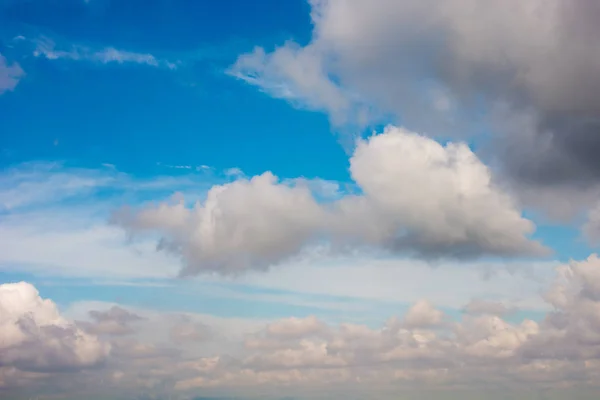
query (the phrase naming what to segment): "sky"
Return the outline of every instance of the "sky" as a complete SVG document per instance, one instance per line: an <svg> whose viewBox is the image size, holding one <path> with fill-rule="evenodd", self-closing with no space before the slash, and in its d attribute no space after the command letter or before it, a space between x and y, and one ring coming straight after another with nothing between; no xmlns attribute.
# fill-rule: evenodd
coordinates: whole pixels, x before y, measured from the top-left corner
<svg viewBox="0 0 600 400"><path fill-rule="evenodd" d="M171 399L175 400L326 399L595 399L600 375L600 177L600 59L598 45L600 4L562 0L453 0L225 0L216 2L173 0L0 0L0 397L8 399Z"/></svg>

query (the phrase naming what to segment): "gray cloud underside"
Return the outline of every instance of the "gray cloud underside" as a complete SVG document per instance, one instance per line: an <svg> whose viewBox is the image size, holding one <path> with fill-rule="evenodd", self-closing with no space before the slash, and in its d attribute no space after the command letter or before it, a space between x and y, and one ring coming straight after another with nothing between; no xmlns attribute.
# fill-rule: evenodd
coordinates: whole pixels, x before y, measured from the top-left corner
<svg viewBox="0 0 600 400"><path fill-rule="evenodd" d="M368 124L380 120L383 114L391 113L399 117L404 125L430 135L467 135L482 131L485 121L495 134L489 149L505 174L518 189L531 186L550 189L542 196L523 196L527 200L557 212L568 202L589 203L589 199L573 194L574 189L583 190L597 189L600 172L600 82L597 78L600 72L600 27L596 22L600 14L600 3L593 1L547 0L493 0L483 3L476 0L427 0L423 1L395 0L310 0L313 25L312 40L304 47L288 41L268 54L262 47L241 56L228 72L272 95L312 109L327 111L335 124Z"/></svg>

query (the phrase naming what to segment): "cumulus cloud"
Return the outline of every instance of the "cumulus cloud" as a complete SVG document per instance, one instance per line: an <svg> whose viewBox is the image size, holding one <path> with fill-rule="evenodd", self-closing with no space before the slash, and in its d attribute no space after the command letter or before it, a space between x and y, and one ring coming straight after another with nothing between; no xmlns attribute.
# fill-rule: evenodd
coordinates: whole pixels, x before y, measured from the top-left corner
<svg viewBox="0 0 600 400"><path fill-rule="evenodd" d="M311 318L287 320L278 323L304 335L280 337L271 335L272 323L260 335L262 345L246 347L252 353L243 360L241 368L250 368L267 376L271 372L274 384L280 383L282 371L287 371L287 379L296 383L319 382L310 372L317 371L338 372L334 375L320 376L329 383L358 381L373 384L414 381L447 387L460 382L527 382L541 384L552 381L556 387L570 383L594 386L593 377L599 375L600 369L596 359L599 353L598 328L598 307L600 303L600 260L595 254L586 260L573 262L558 267L556 280L545 297L555 308L540 322L526 319L519 323L508 322L499 315L505 310L490 302L471 302L467 307L472 315L464 315L459 321L451 322L445 314L425 301L416 302L402 319L392 318L379 329L348 323L335 326ZM586 370L578 369L582 362Z"/></svg>
<svg viewBox="0 0 600 400"><path fill-rule="evenodd" d="M449 143L445 147L433 140L401 128L387 127L384 132L359 142L350 160L350 173L362 193L358 195L348 195L326 202L318 202L306 185L281 182L269 172L249 179L241 178L231 183L214 187L209 191L205 201L188 208L183 201L135 210L123 210L115 215L114 221L132 232L157 232L163 236L159 247L183 256L185 266L182 274L195 274L202 271L217 271L223 273L236 273L249 268L264 269L296 255L307 245L328 242L338 249L365 247L418 255L425 258L472 258L488 254L498 256L535 255L546 254L546 248L527 237L535 230L534 224L522 216L511 197L493 183L490 171L464 143Z"/></svg>
<svg viewBox="0 0 600 400"><path fill-rule="evenodd" d="M103 367L83 374L71 374L68 382L55 375L55 391L71 390L72 385L85 385L87 393L153 393L160 396L185 399L206 391L223 395L262 393L272 388L275 395L282 390L299 398L310 397L320 388L326 388L329 396L344 398L343 389L349 389L356 395L368 392L372 398L384 398L402 391L410 398L419 398L424 384L448 396L466 386L472 391L501 387L515 391L514 395L521 398L524 393L558 392L561 388L576 387L579 393L596 390L600 371L600 313L600 258L594 254L585 260L573 261L558 267L555 279L543 297L554 308L541 320L508 321L501 316L503 310L497 304L475 300L464 307L469 311L460 318L452 318L425 300L414 303L404 316L394 316L378 327L346 322L334 324L312 316L285 318L254 326L238 337L244 347L223 341L226 331L239 330L240 326L219 327L191 316L176 319L155 313L139 323L136 336L114 336L110 339L113 350ZM162 340L171 335L173 327L200 323L214 331L213 344L200 352L194 351L203 341L188 341L193 335L184 334L172 348ZM14 387L25 385L48 385L37 369L20 369L17 375L3 357L0 378L11 382ZM92 314L104 319L107 315L122 316L123 312L111 308ZM20 299L34 288L26 284L17 284ZM52 303L38 298L36 309L54 309ZM12 336L14 323L2 325L2 334ZM22 304L5 298L6 285L2 286L4 304ZM41 326L41 317L29 315Z"/></svg>
<svg viewBox="0 0 600 400"><path fill-rule="evenodd" d="M0 95L7 91L13 91L21 79L25 74L19 64L15 62L11 64L9 64L5 57L0 53Z"/></svg>
<svg viewBox="0 0 600 400"><path fill-rule="evenodd" d="M234 273L245 268L264 268L297 252L316 234L324 221L324 211L316 202L307 188L282 185L275 176L268 172L248 180L242 179L229 184L215 186L209 190L204 204L198 203L191 209L187 208L183 201L173 204L162 204L155 208L148 208L134 214L123 212L116 214L115 221L134 231L157 231L165 235L160 245L164 248L181 254L186 262L183 274L191 274L203 269Z"/></svg>
<svg viewBox="0 0 600 400"><path fill-rule="evenodd" d="M404 324L410 328L429 328L439 326L443 320L443 313L433 307L433 305L426 300L421 300L417 302L409 309L404 318Z"/></svg>
<svg viewBox="0 0 600 400"><path fill-rule="evenodd" d="M23 282L4 284L0 285L0 367L13 367L25 371L47 371L74 370L96 366L104 361L109 354L110 346L102 342L96 337L86 333L60 315L56 306L51 300L41 298L37 290L30 284Z"/></svg>
<svg viewBox="0 0 600 400"><path fill-rule="evenodd" d="M596 280L600 266L597 256L593 255L588 259L559 267L556 280L547 297L556 308L541 323L526 319L518 324L502 320L500 307L488 302L472 302L467 307L472 315L464 315L459 321L451 322L449 317L426 301L416 302L402 319L392 318L380 328L346 323L334 326L310 317L283 320L269 325L261 332L248 339L246 349L249 353L229 371L232 375L215 375L202 374L203 379L187 380L186 384L192 387L205 387L215 384L233 385L256 381L271 385L317 385L325 383L330 387L358 382L368 387L416 382L446 388L446 394L454 384L476 385L527 382L542 388L549 381L554 388L575 383L584 386L594 387L593 376L598 376L597 347L596 310L599 299L591 299L598 289ZM586 364L585 370L578 369L581 362ZM272 334L275 326L280 327L276 332L286 334Z"/></svg>
<svg viewBox="0 0 600 400"><path fill-rule="evenodd" d="M350 170L353 178L363 191L364 196L344 198L339 207L348 214L347 220L361 220L357 225L367 241L374 240L396 249L413 249L425 256L439 255L468 256L484 254L506 255L543 253L543 247L526 238L535 228L532 222L522 217L511 197L494 184L489 168L463 143L450 143L444 146L426 137L399 128L387 128L382 135L373 136L367 141L360 141L350 161Z"/></svg>
<svg viewBox="0 0 600 400"><path fill-rule="evenodd" d="M240 56L232 68L233 74L273 95L328 112L337 123L354 122L357 111L368 104L380 113L361 114L372 118L384 113L393 113L407 126L430 134L455 135L478 131L485 122L495 134L492 157L499 161L504 171L516 185L553 188L574 201L569 189L597 185L600 177L599 149L600 85L596 77L600 71L597 18L600 14L600 5L594 1L544 0L515 1L493 0L483 4L476 0L424 1L396 0L310 0L313 29L311 42L303 46L288 41L269 53L261 48ZM560 204L551 204L552 209L560 209ZM533 203L541 199L528 196Z"/></svg>
<svg viewBox="0 0 600 400"><path fill-rule="evenodd" d="M572 261L558 268L557 273L557 279L545 295L546 300L555 307L555 311L548 314L542 323L542 332L522 350L524 356L534 359L547 359L564 358L573 360L594 359L600 355L600 260L596 254L592 254L586 260L578 261Z"/></svg>

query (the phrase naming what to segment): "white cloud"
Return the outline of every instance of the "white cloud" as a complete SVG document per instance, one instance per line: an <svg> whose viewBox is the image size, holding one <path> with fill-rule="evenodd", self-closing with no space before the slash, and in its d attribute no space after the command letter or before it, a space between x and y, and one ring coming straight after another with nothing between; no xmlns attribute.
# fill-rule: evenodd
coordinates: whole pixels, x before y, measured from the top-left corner
<svg viewBox="0 0 600 400"><path fill-rule="evenodd" d="M430 328L438 326L443 322L443 313L433 307L433 306L428 300L419 300L409 309L404 318L404 325L409 328Z"/></svg>
<svg viewBox="0 0 600 400"><path fill-rule="evenodd" d="M451 323L444 314L426 301L417 302L402 319L392 318L379 329L353 324L329 325L312 317L301 319L287 319L267 325L263 330L246 341L247 355L241 360L241 364L216 362L208 373L200 372L196 377L180 381L176 387L183 389L221 386L259 387L263 385L285 387L292 391L300 387L319 387L324 383L331 394L342 385L354 385L370 392L372 398L378 398L386 386L401 391L412 383L441 389L445 396L457 393L457 385L465 384L472 388L497 384L510 389L524 383L534 392L577 384L579 388L594 387L594 379L600 375L600 364L596 363L597 342L589 329L596 320L594 311L598 301L587 298L589 290L580 291L581 287L591 286L600 265L596 256L586 260L559 267L556 284L580 301L586 297L588 304L584 309L581 303L555 302L556 311L548 313L547 319L539 323L529 320L518 323L511 323L487 312L488 306L480 316L466 315L460 321ZM577 368L583 361L585 370ZM420 389L415 389L415 399Z"/></svg>
<svg viewBox="0 0 600 400"><path fill-rule="evenodd" d="M4 56L0 53L0 95L7 91L13 91L21 79L25 74L19 64L15 62L9 65L9 64Z"/></svg>
<svg viewBox="0 0 600 400"><path fill-rule="evenodd" d="M100 341L97 337L85 333L72 323L63 318L52 301L40 297L38 291L30 284L23 282L19 283L9 283L0 285L0 366L5 367L15 367L20 370L27 371L58 371L66 369L76 369L92 367L104 361L109 354L110 346Z"/></svg>
<svg viewBox="0 0 600 400"><path fill-rule="evenodd" d="M276 177L268 173L248 179L241 179L229 184L213 187L208 193L204 204L197 203L192 209L188 209L182 201L175 205L162 204L158 207L145 209L133 215L118 213L115 220L133 231L157 231L165 236L164 247L183 255L186 266L184 274L195 274L200 269L229 273L235 273L247 268L255 267L263 269L270 265L298 252L316 232L323 223L325 214L313 198L309 190L301 187L291 187L279 184Z"/></svg>
<svg viewBox="0 0 600 400"><path fill-rule="evenodd" d="M122 64L128 63L145 65L153 67L164 67L172 70L177 69L177 63L171 62L167 60L157 59L154 55L147 53L140 53L117 49L113 47L108 47L98 50L94 50L84 46L75 45L71 46L65 50L58 49L55 42L47 38L42 38L35 41L36 46L33 55L36 57L43 57L49 60L66 59L77 61L87 61L105 64L113 63Z"/></svg>
<svg viewBox="0 0 600 400"><path fill-rule="evenodd" d="M0 263L4 270L25 270L38 274L51 274L57 276L82 277L94 277L112 280L122 278L164 278L177 275L178 266L176 261L163 254L156 254L156 246L152 241L138 242L131 246L126 246L127 236L118 228L106 226L103 220L96 215L92 214L95 210L76 211L72 213L62 210L58 212L20 214L19 217L4 218L0 231L1 242L0 247Z"/></svg>
<svg viewBox="0 0 600 400"><path fill-rule="evenodd" d="M580 391L593 390L600 375L599 319L600 263L596 254L587 259L561 265L545 299L555 308L540 323L526 319L520 322L510 322L497 315L497 307L465 306L473 312L455 321L427 300L417 301L403 316L394 316L376 328L347 322L332 325L313 316L269 321L247 321L190 314L167 314L149 310L116 308L108 304L79 304L68 310L69 315L87 316L97 321L130 319L131 315L139 315L132 337L111 334L112 350L103 367L82 374L52 375L55 393L68 392L72 385L66 381L85 386L87 396L102 393L122 394L151 392L159 396L185 399L201 392L229 396L242 392L247 396L266 396L265 391L282 392L300 398L309 398L320 389L325 389L332 398L349 398L343 394L346 389L358 396L369 393L370 398L382 398L402 392L409 398L420 398L425 386L439 393L428 397L434 399L452 395L465 397L460 388L466 386L475 399L479 390L499 385L517 396L576 386ZM12 314L21 316L31 309L40 310L31 317L40 325L62 321L51 302L40 300L33 286L19 283L19 298L32 298L36 300L7 303L14 309L14 304L33 304L19 309ZM0 377L10 383L12 390L19 390L25 386L42 390L48 387L44 376L14 376L4 365L0 370ZM172 340L173 331L183 327L183 340ZM212 332L210 336L198 337L197 327ZM10 329L2 329L2 334L13 336Z"/></svg>
<svg viewBox="0 0 600 400"><path fill-rule="evenodd" d="M307 46L303 48L290 42L270 54L266 54L263 48L257 48L251 53L240 56L234 65L229 68L228 73L251 84L258 86L274 97L285 99L294 102L301 100L300 104L312 109L320 110L324 109L330 111L334 122L340 122L346 119L349 113L356 113L359 119L355 122L363 122L367 117L368 108L363 105L354 105L351 93L345 91L329 79L322 55L316 47Z"/></svg>
<svg viewBox="0 0 600 400"><path fill-rule="evenodd" d="M497 256L538 255L547 253L547 248L528 238L535 228L532 222L521 216L512 199L492 182L490 171L464 143L452 143L442 146L433 140L400 128L388 127L384 132L359 143L350 161L352 177L363 192L359 195L348 195L334 201L319 204L307 186L298 181L285 184L269 173L215 187L210 190L204 203L197 203L191 210L182 202L145 208L135 212L126 211L116 214L115 221L133 233L146 231L162 233L161 247L184 257L184 274L196 274L202 271L216 271L226 274L253 268L265 269L299 254L306 246L329 239L336 250L348 247L371 247L393 252L404 252L432 259L448 257L461 258L477 257L488 254Z"/></svg>
<svg viewBox="0 0 600 400"><path fill-rule="evenodd" d="M599 138L600 84L595 78L600 73L599 30L596 21L600 8L596 2L573 2L569 0L486 1L484 6L478 0L310 0L312 28L312 37L305 46L289 41L268 52L261 47L240 56L231 68L234 75L275 97L286 99L294 105L324 111L335 124L363 124L371 126L390 120L430 136L451 137L480 136L479 151L495 163L505 181L526 205L542 210L554 219L573 218L596 201L600 188Z"/></svg>
<svg viewBox="0 0 600 400"><path fill-rule="evenodd" d="M446 110L455 97L467 98L466 94L491 92L496 95L530 97L530 101L564 109L565 104L558 104L570 99L576 103L572 107L588 102L598 90L594 85L586 87L580 85L598 70L600 60L596 52L595 32L590 15L595 12L594 6L581 4L576 8L564 0L518 2L492 1L485 8L476 0L425 1L361 0L350 2L342 0L311 0L311 18L314 25L311 42L304 47L289 41L268 54L261 47L248 54L241 55L232 68L238 76L276 96L303 102L334 114L349 114L356 99L346 93L351 90L384 109L425 124L428 119L445 117L433 112ZM578 39L581 46L575 49L569 44ZM586 95L576 96L576 89L583 89ZM433 85L433 97L427 88Z"/></svg>
<svg viewBox="0 0 600 400"><path fill-rule="evenodd" d="M396 249L412 249L428 257L439 255L470 256L485 253L499 255L528 254L540 254L545 251L541 246L526 237L535 229L533 223L521 216L513 200L492 182L491 172L464 143L449 143L444 147L435 141L404 129L388 127L384 132L359 143L350 161L350 170L353 178L363 191L364 196L342 200L340 207L347 215L347 220L356 225L353 230L362 234L367 242L373 242Z"/></svg>
<svg viewBox="0 0 600 400"><path fill-rule="evenodd" d="M77 169L66 172L58 164L44 163L36 163L28 165L22 165L18 167L8 168L0 176L0 208L4 211L11 211L20 208L58 202L63 199L89 196L96 190L116 184L120 174L103 174L98 171L92 170Z"/></svg>
<svg viewBox="0 0 600 400"><path fill-rule="evenodd" d="M187 193L189 198L203 196L207 188L220 180L219 176L208 177L200 173L176 177L160 176L148 180L138 179L109 168L91 169L69 168L61 164L41 163L30 163L5 169L0 176L0 207L2 224L0 224L0 263L2 270L26 269L31 272L73 276L102 278L109 281L126 277L166 277L177 275L177 261L164 254L157 254L154 240L138 241L129 247L125 245L128 241L127 235L119 228L106 224L111 211L128 201L142 203L149 198L167 198L175 191Z"/></svg>

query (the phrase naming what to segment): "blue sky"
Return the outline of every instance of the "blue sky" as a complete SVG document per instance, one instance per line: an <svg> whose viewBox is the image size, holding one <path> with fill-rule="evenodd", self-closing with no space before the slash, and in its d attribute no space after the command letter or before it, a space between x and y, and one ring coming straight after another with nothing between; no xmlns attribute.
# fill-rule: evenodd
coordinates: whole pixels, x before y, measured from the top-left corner
<svg viewBox="0 0 600 400"><path fill-rule="evenodd" d="M2 97L3 130L11 133L3 136L3 166L34 159L64 160L78 166L97 166L103 163L115 164L121 171L143 175L159 173L156 163L176 165L209 165L219 169L239 167L251 175L270 170L281 176L319 176L330 179L343 179L347 177L346 157L335 136L330 135L326 116L295 111L284 103L270 98L226 75L225 71L240 53L251 50L256 44L279 43L282 39L307 37L310 32L304 2L268 2L250 6L243 2L209 6L196 2L157 2L153 7L141 7L134 1L119 5L90 6L75 1L63 3L60 13L43 11L45 1L34 7L16 7L4 16L2 53L19 61L27 75L19 84L19 89ZM34 46L28 41L46 37L55 42L57 47L79 45L100 49L110 47L182 62L176 71L131 63L121 65L46 59L32 56ZM132 12L143 8L145 14L132 16ZM242 10L232 16L230 6ZM20 34L28 39L12 40ZM23 118L24 112L37 118Z"/></svg>
<svg viewBox="0 0 600 400"><path fill-rule="evenodd" d="M555 156L563 177L586 163L572 160L568 138L546 140L540 127L554 119L546 93L558 93L548 81L569 81L570 65L545 72L546 58L565 50L542 35L527 35L526 46L552 49L537 59L506 32L528 33L530 12L519 8L513 29L499 1L497 15L470 9L499 24L470 24L461 19L468 2L453 0L449 18L422 19L447 7L433 0L428 8L407 0L392 4L330 0L314 1L0 0L0 312L0 327L11 328L31 316L41 332L53 325L91 341L86 351L64 344L64 357L31 359L25 345L35 342L46 355L46 332L12 347L6 369L0 355L0 393L20 398L56 390L63 399L97 395L128 398L132 393L188 399L198 396L280 397L277 384L285 384L295 398L343 398L355 387L383 399L407 389L407 398L421 398L427 379L442 379L447 396L458 395L450 383L473 379L475 391L493 388L496 360L505 360L535 381L544 361L567 381L581 367L558 359L522 360L556 335L552 310L580 328L594 322L585 293L598 289L595 253L600 235L599 186L595 181L541 179L546 155ZM504 48L509 69L472 38L481 38L487 49ZM448 360L463 357L469 376L455 375ZM590 353L565 341L579 332L563 326L565 342L553 346ZM56 377L54 368L72 371L76 386ZM586 379L593 381L596 365L587 359ZM559 29L553 15L548 32L568 35ZM411 353L430 345L433 356ZM528 150L525 161L510 156ZM486 368L479 369L472 357L480 357ZM528 74L532 67L547 81ZM586 398L588 386L574 393ZM511 379L510 390L524 389ZM580 118L564 112L559 118ZM376 364L374 375L364 368Z"/></svg>

